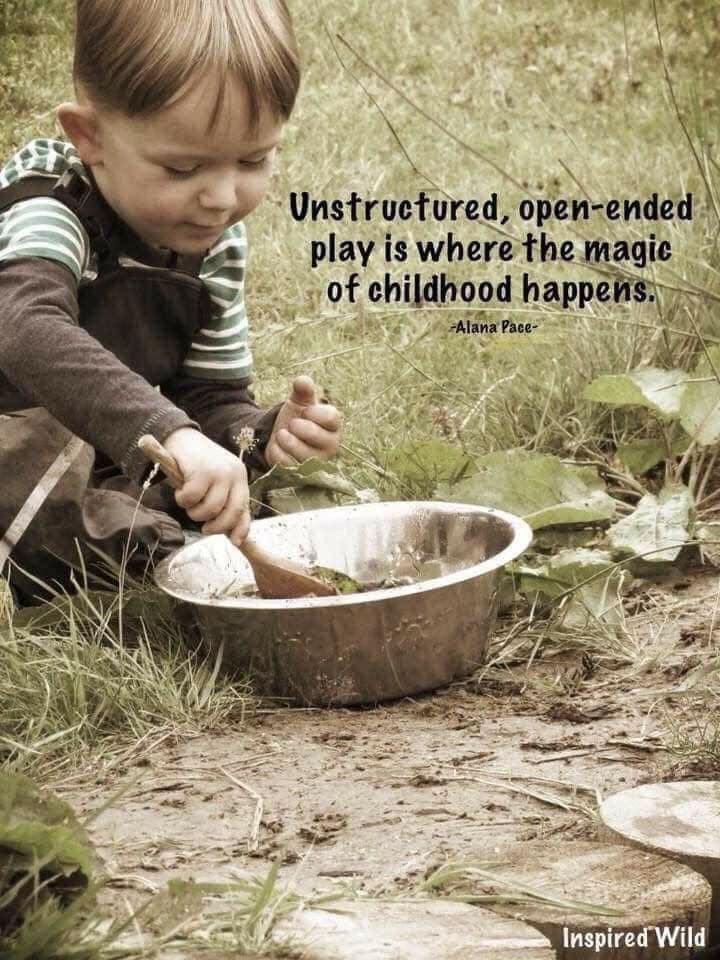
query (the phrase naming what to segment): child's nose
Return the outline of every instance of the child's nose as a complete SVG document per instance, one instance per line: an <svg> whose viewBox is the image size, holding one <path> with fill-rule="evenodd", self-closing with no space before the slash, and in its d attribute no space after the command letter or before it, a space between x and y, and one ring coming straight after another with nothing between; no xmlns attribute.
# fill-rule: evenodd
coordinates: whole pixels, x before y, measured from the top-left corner
<svg viewBox="0 0 720 960"><path fill-rule="evenodd" d="M236 205L236 177L219 174L215 174L204 186L200 196L200 202L203 207L210 209L232 210Z"/></svg>

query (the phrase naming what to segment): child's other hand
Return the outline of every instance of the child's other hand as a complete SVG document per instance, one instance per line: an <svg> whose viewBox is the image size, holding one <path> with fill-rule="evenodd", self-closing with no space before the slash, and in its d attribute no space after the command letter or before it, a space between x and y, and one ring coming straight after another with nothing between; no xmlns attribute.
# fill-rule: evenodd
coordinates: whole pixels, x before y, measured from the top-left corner
<svg viewBox="0 0 720 960"><path fill-rule="evenodd" d="M184 485L174 493L176 501L194 521L203 522L202 532L206 534L225 533L235 545L240 545L247 535L250 522L248 481L246 467L240 459L195 429L189 428L180 428L169 435L165 441L165 447L175 458L185 480Z"/></svg>
<svg viewBox="0 0 720 960"><path fill-rule="evenodd" d="M283 404L276 419L270 439L265 448L265 460L270 465L279 464L289 467L313 457L328 459L337 454L340 444L342 419L338 410L332 405L318 403L315 384L309 376L301 376L294 379L290 398Z"/></svg>

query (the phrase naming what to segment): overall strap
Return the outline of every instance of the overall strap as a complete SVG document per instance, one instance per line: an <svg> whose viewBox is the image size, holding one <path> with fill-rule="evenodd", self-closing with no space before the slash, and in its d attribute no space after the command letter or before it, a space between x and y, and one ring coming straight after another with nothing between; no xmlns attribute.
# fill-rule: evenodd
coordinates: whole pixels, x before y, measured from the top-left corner
<svg viewBox="0 0 720 960"><path fill-rule="evenodd" d="M61 177L37 176L25 177L0 190L0 214L19 201L36 197L52 197L67 206L78 218L87 232L93 247L102 259L110 250L108 241L115 215L91 185L87 183L73 170L69 169Z"/></svg>
<svg viewBox="0 0 720 960"><path fill-rule="evenodd" d="M0 188L0 214L19 201L42 196L54 198L61 202L77 216L88 234L92 247L102 261L111 253L115 262L120 254L128 254L149 265L178 271L198 278L205 255L184 255L171 251L161 251L149 247L121 221L96 188L70 168L60 177L39 175L24 177L5 188Z"/></svg>
<svg viewBox="0 0 720 960"><path fill-rule="evenodd" d="M23 178L0 190L0 215L15 203L28 198L38 196L50 196L57 182L58 177L32 176Z"/></svg>

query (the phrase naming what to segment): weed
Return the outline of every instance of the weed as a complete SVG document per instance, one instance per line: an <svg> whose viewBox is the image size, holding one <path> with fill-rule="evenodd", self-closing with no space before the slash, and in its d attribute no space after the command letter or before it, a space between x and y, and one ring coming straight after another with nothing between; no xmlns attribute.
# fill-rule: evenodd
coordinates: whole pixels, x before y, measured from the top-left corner
<svg viewBox="0 0 720 960"><path fill-rule="evenodd" d="M75 598L59 596L53 603L21 612L27 626L12 625L0 633L0 652L4 667L0 680L0 747L7 765L28 770L42 769L57 776L70 765L86 761L92 753L111 754L129 741L142 741L154 734L213 728L231 720L243 720L253 703L246 687L219 677L219 657L209 660L201 652L188 650L187 637L156 591L135 584L126 586L122 599L117 593L81 589ZM118 630L121 607L125 616L124 634Z"/></svg>
<svg viewBox="0 0 720 960"><path fill-rule="evenodd" d="M717 696L688 706L682 711L681 718L667 710L663 712L662 718L665 729L664 744L671 755L681 761L685 769L691 769L696 773L702 772L716 775L720 768L720 720L717 716Z"/></svg>

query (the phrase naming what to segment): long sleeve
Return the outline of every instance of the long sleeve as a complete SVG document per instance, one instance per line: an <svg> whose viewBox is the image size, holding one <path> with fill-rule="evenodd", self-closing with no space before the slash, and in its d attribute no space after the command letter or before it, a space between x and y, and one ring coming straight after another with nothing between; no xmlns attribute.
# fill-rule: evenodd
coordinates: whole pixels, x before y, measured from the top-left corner
<svg viewBox="0 0 720 960"><path fill-rule="evenodd" d="M281 404L265 409L258 406L250 388L251 378L217 381L196 379L185 376L178 376L163 386L164 393L198 423L205 434L219 444L236 453L239 449L235 439L242 427L251 427L255 434L256 446L244 457L247 464L257 470L267 470L267 465L262 454L268 441Z"/></svg>
<svg viewBox="0 0 720 960"><path fill-rule="evenodd" d="M77 282L71 271L59 263L36 257L21 257L0 262L0 411L39 405L44 407L71 431L105 453L133 479L141 480L148 466L137 445L140 436L149 432L162 442L176 428L196 425L187 414L156 390L141 376L132 371L78 324Z"/></svg>

